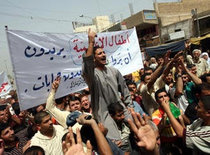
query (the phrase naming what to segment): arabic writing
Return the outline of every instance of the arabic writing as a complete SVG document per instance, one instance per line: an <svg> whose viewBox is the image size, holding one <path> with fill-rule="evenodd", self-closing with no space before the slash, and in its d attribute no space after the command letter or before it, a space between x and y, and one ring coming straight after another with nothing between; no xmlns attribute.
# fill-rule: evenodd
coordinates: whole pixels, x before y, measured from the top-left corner
<svg viewBox="0 0 210 155"><path fill-rule="evenodd" d="M87 50L87 46L86 48L84 45L84 42L79 40L80 39L75 39L74 38L73 43L77 43L76 44L73 49L77 52L83 52ZM83 47L79 49L80 46L83 46Z"/></svg>
<svg viewBox="0 0 210 155"><path fill-rule="evenodd" d="M127 43L131 42L129 41L129 37L128 33L124 33L120 35L113 35L109 37L105 36L104 38L103 36L98 38L95 43L95 46L100 46L98 47L104 48L108 46L111 47L115 45L117 46Z"/></svg>
<svg viewBox="0 0 210 155"><path fill-rule="evenodd" d="M0 93L3 91L7 91L4 89L7 84L8 86L8 82L4 83L3 82L0 88Z"/></svg>
<svg viewBox="0 0 210 155"><path fill-rule="evenodd" d="M72 72L62 75L63 79L64 77L64 82L69 79L71 79L81 76L82 71L81 70L79 71L75 73L76 72Z"/></svg>
<svg viewBox="0 0 210 155"><path fill-rule="evenodd" d="M97 37L95 41L95 45L93 46L100 46L98 47L105 48L110 47L124 45L122 44L130 43L129 36L128 32L126 33L125 33L118 35L105 36L101 36ZM86 42L82 40L77 38L73 38L73 41L70 42L72 47L74 48L72 49L78 53L83 52L85 52L87 50L88 46L87 42ZM81 58L81 54L80 55L79 53L78 58Z"/></svg>
<svg viewBox="0 0 210 155"><path fill-rule="evenodd" d="M28 46L27 46L24 51L25 56L28 58L35 57L39 57L45 55L50 55L48 54L60 56L64 50L64 48L62 48L58 50L54 49L56 48L54 46L53 48L48 50L47 48L47 50L43 48L38 49L34 47ZM52 60L55 58L52 56L51 55L50 60ZM63 58L67 57L65 56L67 55L63 55Z"/></svg>
<svg viewBox="0 0 210 155"><path fill-rule="evenodd" d="M43 88L47 88L48 93L50 89L49 87L53 82L56 77L62 77L63 81L66 82L67 80L71 80L76 78L81 77L81 72L83 71L79 70L81 71L71 72L69 70L69 73L65 73L63 76L61 72L59 72L55 75L52 73L48 75L47 74L43 76L39 76L37 79L37 82L33 85L32 89L33 91L37 91ZM28 90L29 89L25 89L25 94ZM77 84L71 84L74 85L79 85ZM72 85L70 88L73 87ZM79 82L82 83L84 82ZM78 81L77 82L78 84Z"/></svg>
<svg viewBox="0 0 210 155"><path fill-rule="evenodd" d="M71 82L69 86L67 86L67 89L74 90L76 86L77 87L78 87L82 85L83 86L87 85L86 84L83 78L81 77L77 79L75 79L75 80Z"/></svg>
<svg viewBox="0 0 210 155"><path fill-rule="evenodd" d="M120 56L121 53L118 53L116 57L112 56L111 57L111 62L113 66L118 65L125 65L129 64L131 60L131 56L130 52L128 52L126 57L122 58Z"/></svg>

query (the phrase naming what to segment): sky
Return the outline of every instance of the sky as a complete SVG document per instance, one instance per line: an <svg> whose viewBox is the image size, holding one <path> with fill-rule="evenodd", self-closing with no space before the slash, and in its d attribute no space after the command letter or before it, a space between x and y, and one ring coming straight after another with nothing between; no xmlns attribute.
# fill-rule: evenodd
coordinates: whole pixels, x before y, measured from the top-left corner
<svg viewBox="0 0 210 155"><path fill-rule="evenodd" d="M133 4L134 13L147 9L154 10L153 3L154 0L90 0L59 0L61 1L55 0L0 0L0 65L0 72L5 71L12 76L13 76L12 68L12 64L11 64L8 46L7 39L5 31L5 25L7 25L9 30L20 30L38 32L68 33L73 33L72 21L85 22L92 22L91 18L102 15L106 15L110 17L114 16L115 21L119 21L122 17L124 19L130 16L130 13L128 4L131 3ZM173 2L178 0L156 0L159 2ZM83 18L79 17L83 14Z"/></svg>

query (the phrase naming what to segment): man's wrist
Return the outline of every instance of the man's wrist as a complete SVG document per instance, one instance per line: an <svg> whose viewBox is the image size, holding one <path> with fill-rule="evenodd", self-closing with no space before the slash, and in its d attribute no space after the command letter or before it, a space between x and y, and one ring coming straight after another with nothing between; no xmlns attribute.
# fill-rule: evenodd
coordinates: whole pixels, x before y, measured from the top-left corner
<svg viewBox="0 0 210 155"><path fill-rule="evenodd" d="M177 75L177 78L182 77L182 76L179 72Z"/></svg>
<svg viewBox="0 0 210 155"><path fill-rule="evenodd" d="M89 45L94 45L95 43L95 41L89 41Z"/></svg>
<svg viewBox="0 0 210 155"><path fill-rule="evenodd" d="M91 120L90 126L91 124L92 128L98 126L95 120Z"/></svg>

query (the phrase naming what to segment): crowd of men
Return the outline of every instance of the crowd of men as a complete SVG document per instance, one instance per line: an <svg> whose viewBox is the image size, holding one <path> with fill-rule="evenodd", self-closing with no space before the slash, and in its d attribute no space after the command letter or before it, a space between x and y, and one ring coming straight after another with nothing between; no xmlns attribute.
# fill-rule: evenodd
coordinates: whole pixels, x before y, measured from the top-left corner
<svg viewBox="0 0 210 155"><path fill-rule="evenodd" d="M165 55L154 57L148 57L144 62L144 68L123 77L119 71L115 68L106 66L106 54L102 48L95 45L96 33L89 30L88 35L88 49L83 55L82 75L88 85L87 89L56 99L55 96L63 77L57 77L53 83L48 97L46 103L24 111L20 111L16 90L12 90L7 96L0 98L0 155L62 155L105 154L109 155L159 154L163 155L172 154L210 154L210 67L208 53L204 52L199 49L190 49L190 46L186 46L186 49L175 54L167 51Z"/></svg>

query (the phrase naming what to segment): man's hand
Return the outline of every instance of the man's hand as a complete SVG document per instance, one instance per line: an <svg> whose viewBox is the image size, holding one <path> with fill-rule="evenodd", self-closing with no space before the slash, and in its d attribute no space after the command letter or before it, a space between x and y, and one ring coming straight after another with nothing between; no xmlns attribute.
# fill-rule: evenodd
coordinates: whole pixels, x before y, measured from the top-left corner
<svg viewBox="0 0 210 155"><path fill-rule="evenodd" d="M88 33L88 38L89 44L92 43L94 44L95 42L95 37L98 35L94 32L90 30L92 29L89 28Z"/></svg>
<svg viewBox="0 0 210 155"><path fill-rule="evenodd" d="M23 153L30 147L31 143L30 139L23 147L22 149Z"/></svg>
<svg viewBox="0 0 210 155"><path fill-rule="evenodd" d="M183 51L179 51L174 57L174 59L178 59L183 53Z"/></svg>
<svg viewBox="0 0 210 155"><path fill-rule="evenodd" d="M58 88L60 83L61 77L56 77L56 78L52 84L52 89L56 91L54 92L56 92Z"/></svg>
<svg viewBox="0 0 210 155"><path fill-rule="evenodd" d="M89 125L94 125L92 124L96 123L94 119L90 118L92 119L86 119L88 115L89 116L90 115L84 114L83 114L81 115L76 119L78 123L84 125L84 124Z"/></svg>
<svg viewBox="0 0 210 155"><path fill-rule="evenodd" d="M167 52L164 56L164 60L163 65L166 66L170 61L170 57L171 51L170 50L168 51Z"/></svg>
<svg viewBox="0 0 210 155"><path fill-rule="evenodd" d="M77 144L76 144L73 134L72 128L70 126L69 131L68 135L67 133L66 139L63 143L63 149L64 155L91 155L92 153L92 147L89 140L88 140L86 144L87 146L87 152L85 153L83 148L82 141L79 129L77 128L76 132L77 134Z"/></svg>
<svg viewBox="0 0 210 155"><path fill-rule="evenodd" d="M130 124L131 129L134 133L137 138L137 144L139 147L143 147L147 150L149 151L153 151L155 149L156 145L156 136L155 132L152 128L148 123L148 121L145 116L144 119L139 115L141 114L135 113L134 111L131 113L134 120L134 122L132 122L129 118L128 120L129 126Z"/></svg>
<svg viewBox="0 0 210 155"><path fill-rule="evenodd" d="M161 103L161 105L163 108L165 112L169 110L170 112L170 109L169 102L165 100L164 99Z"/></svg>
<svg viewBox="0 0 210 155"><path fill-rule="evenodd" d="M114 142L119 148L122 144L122 141L120 140L112 140L113 144Z"/></svg>

